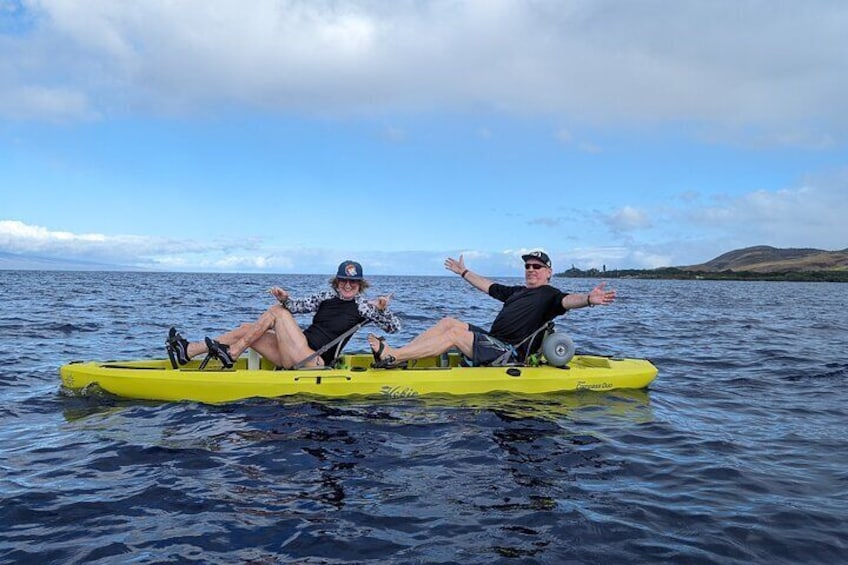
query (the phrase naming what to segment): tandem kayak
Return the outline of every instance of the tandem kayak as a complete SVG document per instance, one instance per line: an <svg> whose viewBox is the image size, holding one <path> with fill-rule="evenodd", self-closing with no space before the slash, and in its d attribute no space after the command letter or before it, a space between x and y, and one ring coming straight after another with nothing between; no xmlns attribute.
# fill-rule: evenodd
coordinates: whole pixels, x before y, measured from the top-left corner
<svg viewBox="0 0 848 565"><path fill-rule="evenodd" d="M299 394L326 397L368 396L403 398L436 395L478 395L499 392L533 394L587 390L644 389L654 380L659 370L648 360L584 355L575 355L563 368L551 365L499 367L462 367L459 354L421 359L408 363L405 368L379 369L371 368L372 356L368 353L345 354L337 368L277 370L264 359L241 357L232 369L208 367L201 371L197 360L176 369L166 360L105 361L75 362L60 367L62 386L71 391L86 391L97 387L116 396L133 399L172 401L192 401L216 404L252 398L273 398Z"/></svg>

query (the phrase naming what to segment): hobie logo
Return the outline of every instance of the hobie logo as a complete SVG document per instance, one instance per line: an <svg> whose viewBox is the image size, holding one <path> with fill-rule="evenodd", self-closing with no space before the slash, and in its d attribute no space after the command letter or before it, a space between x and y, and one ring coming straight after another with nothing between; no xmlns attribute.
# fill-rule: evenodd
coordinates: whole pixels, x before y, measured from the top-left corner
<svg viewBox="0 0 848 565"><path fill-rule="evenodd" d="M399 387L382 386L381 393L385 396L392 398L408 398L417 397L418 393L413 389L406 387Z"/></svg>

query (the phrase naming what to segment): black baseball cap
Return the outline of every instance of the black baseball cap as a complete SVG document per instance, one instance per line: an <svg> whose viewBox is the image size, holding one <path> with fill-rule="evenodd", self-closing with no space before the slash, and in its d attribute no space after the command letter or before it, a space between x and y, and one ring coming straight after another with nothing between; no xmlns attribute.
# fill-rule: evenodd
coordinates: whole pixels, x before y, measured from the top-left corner
<svg viewBox="0 0 848 565"><path fill-rule="evenodd" d="M357 262L349 260L345 260L339 265L336 277L337 279L352 280L363 280L363 272L361 264Z"/></svg>
<svg viewBox="0 0 848 565"><path fill-rule="evenodd" d="M522 255L522 259L525 261L532 259L538 260L543 263L546 267L551 268L551 261L549 256L543 251L537 250L538 251L533 251L526 254Z"/></svg>

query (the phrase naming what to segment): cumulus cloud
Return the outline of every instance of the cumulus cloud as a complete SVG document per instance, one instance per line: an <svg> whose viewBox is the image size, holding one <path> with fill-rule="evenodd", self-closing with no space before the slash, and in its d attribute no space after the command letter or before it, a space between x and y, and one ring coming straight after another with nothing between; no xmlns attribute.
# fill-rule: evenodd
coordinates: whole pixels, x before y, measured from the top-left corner
<svg viewBox="0 0 848 565"><path fill-rule="evenodd" d="M27 224L16 220L0 220L0 251L18 254L27 254L78 260L110 262L126 265L142 266L169 265L175 266L196 264L198 256L212 254L228 255L237 250L257 248L258 242L254 240L201 242L135 235L109 235L97 233L84 233L80 234ZM179 255L174 256L174 250L179 250Z"/></svg>
<svg viewBox="0 0 848 565"><path fill-rule="evenodd" d="M371 250L351 250L304 247L282 249L267 245L259 239L219 240L200 242L189 239L182 239L60 231L15 220L0 220L0 254L11 254L4 263L15 269L13 258L20 257L22 263L30 257L101 263L105 265L174 271L273 272L280 273L334 273L340 261L347 259L360 260L370 274L442 274L444 260L449 254L458 257L459 253L436 251L405 251L387 252ZM465 259L498 269L505 263L502 254L483 251L465 250ZM510 265L509 271L515 267L514 260Z"/></svg>
<svg viewBox="0 0 848 565"><path fill-rule="evenodd" d="M636 265L640 268L648 268L650 269L671 266L678 266L673 261L674 254L667 250L658 252L645 249L635 249L630 252L624 265ZM617 265L622 265L620 261Z"/></svg>
<svg viewBox="0 0 848 565"><path fill-rule="evenodd" d="M758 190L736 197L726 197L708 206L690 208L685 213L686 219L704 230L729 234L753 243L767 243L777 246L801 246L828 249L839 249L848 247L848 238L840 227L845 223L844 212L848 207L848 173L842 172L837 174L807 179L802 186L771 191Z"/></svg>
<svg viewBox="0 0 848 565"><path fill-rule="evenodd" d="M844 228L844 214L848 207L848 170L839 170L802 179L794 186L768 190L762 189L740 194L718 194L707 197L691 191L660 205L639 207L625 206L606 214L597 213L597 217L608 227L621 246L569 251L566 258L582 268L604 264L611 268L647 268L688 265L706 261L728 251L755 245L769 245L777 247L806 247L830 250L848 249L848 237Z"/></svg>
<svg viewBox="0 0 848 565"><path fill-rule="evenodd" d="M623 232L650 228L652 225L649 214L644 210L629 206L625 206L617 210L610 214L603 216L603 220L612 231L617 232Z"/></svg>
<svg viewBox="0 0 848 565"><path fill-rule="evenodd" d="M96 233L76 234L65 231L52 231L40 226L29 225L19 221L9 220L2 220L0 224L0 249L12 252L38 252L48 250L55 252L68 251L85 247L99 247L129 242L134 238L114 238L110 241L105 235Z"/></svg>
<svg viewBox="0 0 848 565"><path fill-rule="evenodd" d="M643 214L648 214L655 220L650 227L638 231L638 239L633 232L619 231L626 248L632 250L624 264L636 267L676 266L695 264L707 261L725 252L755 245L769 245L777 247L807 247L828 250L848 249L848 239L844 225L844 214L848 206L848 169L801 179L796 186L769 190L761 189L737 195L721 194L708 197L692 192L684 193L670 204L645 209ZM621 225L612 220L617 214L605 216L611 226Z"/></svg>
<svg viewBox="0 0 848 565"><path fill-rule="evenodd" d="M45 117L75 119L139 110L161 113L200 111L214 107L239 105L288 112L345 115L393 110L482 109L519 115L556 114L575 120L649 122L662 121L709 122L740 131L761 130L773 143L820 144L845 134L848 117L841 109L848 84L848 5L824 0L783 4L757 0L727 6L695 2L530 2L511 0L488 2L414 2L259 0L253 2L190 0L180 2L51 0L26 3L26 12L5 16L28 22L19 32L0 37L0 115L19 118ZM583 151L597 151L595 144L585 144Z"/></svg>

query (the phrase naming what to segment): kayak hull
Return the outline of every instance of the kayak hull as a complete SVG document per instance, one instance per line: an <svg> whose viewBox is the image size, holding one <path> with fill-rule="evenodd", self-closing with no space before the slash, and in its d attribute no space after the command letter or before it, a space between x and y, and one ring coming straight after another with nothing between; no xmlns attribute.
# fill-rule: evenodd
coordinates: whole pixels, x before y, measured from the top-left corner
<svg viewBox="0 0 848 565"><path fill-rule="evenodd" d="M576 355L567 366L561 368L548 365L507 367L460 367L458 356L453 354L445 358L429 358L412 362L404 369L372 369L370 354L343 355L341 368L328 369L276 370L263 359L257 368L248 369L248 360L242 357L231 370L211 365L200 371L198 361L173 370L168 360L98 361L70 363L59 368L63 386L72 391L87 390L95 386L116 396L134 399L169 401L192 401L217 404L253 398L274 398L299 394L328 397L371 396L398 398L438 395L478 395L500 392L532 394L587 390L643 389L657 377L657 368L647 360Z"/></svg>

